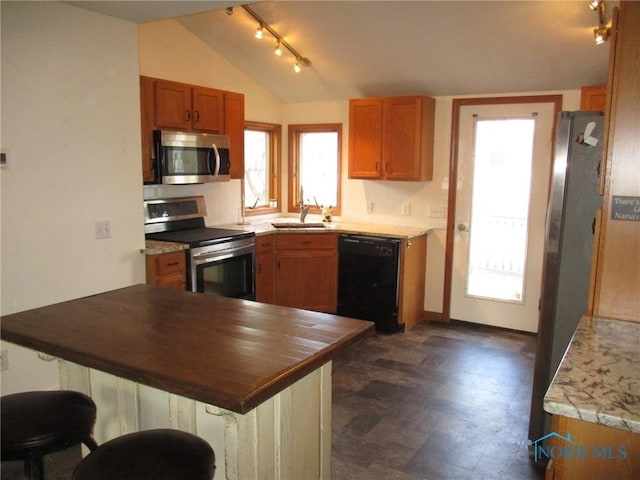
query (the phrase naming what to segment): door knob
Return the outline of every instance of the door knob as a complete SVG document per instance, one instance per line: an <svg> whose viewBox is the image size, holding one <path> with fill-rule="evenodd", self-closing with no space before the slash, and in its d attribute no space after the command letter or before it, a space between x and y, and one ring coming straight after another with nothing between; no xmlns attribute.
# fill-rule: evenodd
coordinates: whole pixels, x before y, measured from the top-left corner
<svg viewBox="0 0 640 480"><path fill-rule="evenodd" d="M461 232L468 232L470 231L468 226L465 224L461 223L457 225L457 230Z"/></svg>

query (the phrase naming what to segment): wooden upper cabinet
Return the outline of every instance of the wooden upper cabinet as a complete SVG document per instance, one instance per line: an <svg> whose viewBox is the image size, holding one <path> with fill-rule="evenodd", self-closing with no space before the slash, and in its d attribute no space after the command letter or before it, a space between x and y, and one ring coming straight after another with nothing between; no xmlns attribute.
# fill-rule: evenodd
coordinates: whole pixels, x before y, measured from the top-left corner
<svg viewBox="0 0 640 480"><path fill-rule="evenodd" d="M231 92L224 92L224 98L225 126L224 133L230 137L230 153L231 167L230 176L234 179L240 179L244 178L244 125L245 117L244 112L245 106L243 94Z"/></svg>
<svg viewBox="0 0 640 480"><path fill-rule="evenodd" d="M140 81L142 159L143 179L145 183L155 183L155 178L152 130L164 129L229 135L230 142L231 178L240 179L244 177L244 94L154 78L141 76Z"/></svg>
<svg viewBox="0 0 640 480"><path fill-rule="evenodd" d="M207 132L224 133L224 92L219 90L201 87L192 87L192 129Z"/></svg>
<svg viewBox="0 0 640 480"><path fill-rule="evenodd" d="M581 97L580 110L599 111L603 112L607 111L607 85L599 85L597 86L586 86L581 88Z"/></svg>
<svg viewBox="0 0 640 480"><path fill-rule="evenodd" d="M156 127L189 131L199 131L211 133L224 133L224 92L219 90L166 81L156 80L155 85L155 121Z"/></svg>
<svg viewBox="0 0 640 480"><path fill-rule="evenodd" d="M349 178L419 181L427 181L432 179L433 171L433 151L435 108L435 99L425 96L404 96L361 99L350 100L349 151Z"/></svg>
<svg viewBox="0 0 640 480"><path fill-rule="evenodd" d="M142 169L144 183L153 183L155 178L155 173L153 161L153 149L152 134L155 124L154 87L154 79L147 77L140 77L141 125Z"/></svg>
<svg viewBox="0 0 640 480"><path fill-rule="evenodd" d="M351 99L349 106L349 161L348 166L350 178L373 179L381 179L382 172L381 168L382 162L382 98L369 98L367 99Z"/></svg>

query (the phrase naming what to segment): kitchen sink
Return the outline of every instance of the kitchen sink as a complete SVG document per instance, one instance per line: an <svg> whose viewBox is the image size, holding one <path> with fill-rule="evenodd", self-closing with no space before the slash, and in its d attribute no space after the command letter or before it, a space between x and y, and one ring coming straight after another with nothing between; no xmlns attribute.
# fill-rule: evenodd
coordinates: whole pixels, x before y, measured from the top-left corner
<svg viewBox="0 0 640 480"><path fill-rule="evenodd" d="M321 222L310 222L306 223L296 222L272 222L271 225L276 228L325 228L325 224Z"/></svg>

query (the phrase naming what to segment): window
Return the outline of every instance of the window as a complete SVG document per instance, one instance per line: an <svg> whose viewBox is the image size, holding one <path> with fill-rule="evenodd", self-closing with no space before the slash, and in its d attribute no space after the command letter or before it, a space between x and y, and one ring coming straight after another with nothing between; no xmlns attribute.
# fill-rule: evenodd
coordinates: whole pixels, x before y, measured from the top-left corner
<svg viewBox="0 0 640 480"><path fill-rule="evenodd" d="M340 211L341 136L342 130L342 124L316 124L312 125L289 125L289 177L288 212L299 212L300 192L302 188L304 199L304 203L310 205L312 213L320 213L318 206L331 206L333 214L339 215Z"/></svg>
<svg viewBox="0 0 640 480"><path fill-rule="evenodd" d="M280 125L256 122L245 122L245 170L243 192L245 215L268 213L279 211L280 197L278 185L278 176L280 161L280 149L281 129Z"/></svg>

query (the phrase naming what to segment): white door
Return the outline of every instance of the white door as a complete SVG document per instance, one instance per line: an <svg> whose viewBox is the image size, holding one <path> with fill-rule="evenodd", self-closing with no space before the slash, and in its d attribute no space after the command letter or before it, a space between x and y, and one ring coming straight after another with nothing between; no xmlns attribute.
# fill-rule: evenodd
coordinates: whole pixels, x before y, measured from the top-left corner
<svg viewBox="0 0 640 480"><path fill-rule="evenodd" d="M552 103L475 105L462 106L460 110L458 167L451 287L450 317L454 319L536 333L538 325L538 305L541 288L545 223L550 177L554 107Z"/></svg>

